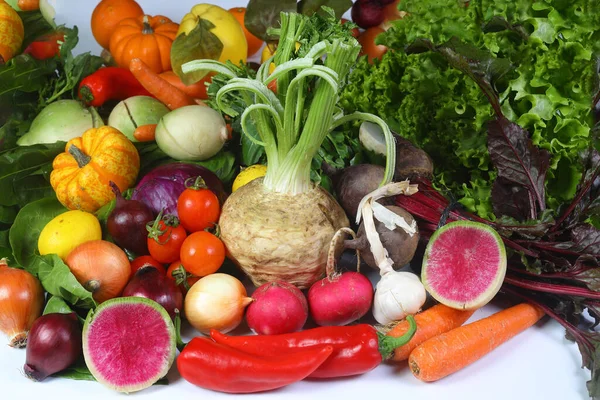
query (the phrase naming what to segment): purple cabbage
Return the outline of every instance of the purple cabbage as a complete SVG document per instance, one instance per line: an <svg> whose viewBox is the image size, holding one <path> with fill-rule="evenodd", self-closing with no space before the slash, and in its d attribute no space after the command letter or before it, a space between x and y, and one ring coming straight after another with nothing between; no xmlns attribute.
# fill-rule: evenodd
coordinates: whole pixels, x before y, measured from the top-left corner
<svg viewBox="0 0 600 400"><path fill-rule="evenodd" d="M140 201L148 206L156 215L163 209L165 214L171 214L177 216L177 200L180 195L186 188L185 183L187 179L202 176L208 188L216 194L221 204L226 200L227 196L223 183L213 172L206 168L195 164L177 162L163 165L156 167L143 177L136 187L132 195L131 199Z"/></svg>

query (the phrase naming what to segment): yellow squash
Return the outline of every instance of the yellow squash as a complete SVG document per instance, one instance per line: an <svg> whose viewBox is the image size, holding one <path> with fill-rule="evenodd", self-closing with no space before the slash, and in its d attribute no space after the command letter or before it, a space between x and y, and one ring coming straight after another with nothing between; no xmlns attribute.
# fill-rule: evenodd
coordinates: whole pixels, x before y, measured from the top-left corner
<svg viewBox="0 0 600 400"><path fill-rule="evenodd" d="M114 182L122 192L134 184L140 168L140 159L136 148L126 136L116 129L108 126L87 130L81 137L70 140L66 146L65 152L58 155L53 162L53 170L50 176L50 182L56 193L58 200L66 207L72 210L78 209L89 212L94 212L111 200L114 195L109 185L110 181Z"/></svg>
<svg viewBox="0 0 600 400"><path fill-rule="evenodd" d="M11 59L20 49L24 38L24 28L22 20L14 9L7 3L3 0L0 0L0 65L1 65Z"/></svg>
<svg viewBox="0 0 600 400"><path fill-rule="evenodd" d="M223 44L223 49L220 57L218 61L224 62L228 60L237 65L241 61L246 62L247 58L247 43L245 35L241 26L234 16L226 10L218 6L211 4L198 4L193 7L190 12L185 15L181 21L177 35L184 33L189 34L198 23L201 18L212 23L215 27L210 30Z"/></svg>

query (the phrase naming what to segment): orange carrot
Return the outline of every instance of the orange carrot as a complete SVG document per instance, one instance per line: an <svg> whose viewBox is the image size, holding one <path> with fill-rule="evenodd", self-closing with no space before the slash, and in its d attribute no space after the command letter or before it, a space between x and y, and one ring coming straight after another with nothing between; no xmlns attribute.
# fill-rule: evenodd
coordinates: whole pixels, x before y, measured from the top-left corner
<svg viewBox="0 0 600 400"><path fill-rule="evenodd" d="M410 341L406 344L397 348L394 353L392 359L396 361L406 360L414 349L422 343L431 338L456 328L460 326L469 319L475 310L459 310L451 308L441 304L438 304L414 316L417 327L417 331ZM409 328L409 323L405 320L400 322L392 329L387 334L386 336L399 337L405 334Z"/></svg>
<svg viewBox="0 0 600 400"><path fill-rule="evenodd" d="M18 0L17 5L22 11L29 11L38 10L39 8L39 0Z"/></svg>
<svg viewBox="0 0 600 400"><path fill-rule="evenodd" d="M134 138L140 142L146 142L155 140L155 133L157 124L148 124L139 126L135 129L133 134Z"/></svg>
<svg viewBox="0 0 600 400"><path fill-rule="evenodd" d="M477 321L457 328L428 340L419 346L410 354L408 363L413 375L423 381L432 382L454 373L478 360L505 342L535 324L545 313L539 308L527 303L522 303Z"/></svg>
<svg viewBox="0 0 600 400"><path fill-rule="evenodd" d="M135 58L130 63L129 69L146 90L167 106L171 110L190 105L195 105L199 103L179 89L160 77L160 76L149 68L144 62L137 58Z"/></svg>

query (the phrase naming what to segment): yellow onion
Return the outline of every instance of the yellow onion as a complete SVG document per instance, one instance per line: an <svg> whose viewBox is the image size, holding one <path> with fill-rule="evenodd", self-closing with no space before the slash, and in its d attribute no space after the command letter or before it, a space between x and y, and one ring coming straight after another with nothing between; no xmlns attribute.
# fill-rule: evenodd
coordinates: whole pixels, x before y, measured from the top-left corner
<svg viewBox="0 0 600 400"><path fill-rule="evenodd" d="M245 287L238 279L227 274L215 273L202 278L191 287L185 298L184 310L186 318L194 328L207 335L213 329L226 333L236 328L241 322L243 318L245 307L253 301L247 294Z"/></svg>
<svg viewBox="0 0 600 400"><path fill-rule="evenodd" d="M9 340L9 346L14 347L25 347L28 333L36 319L41 316L44 302L44 291L41 284L38 279L25 270L12 268L7 265L6 259L0 259L0 330L8 336Z"/></svg>

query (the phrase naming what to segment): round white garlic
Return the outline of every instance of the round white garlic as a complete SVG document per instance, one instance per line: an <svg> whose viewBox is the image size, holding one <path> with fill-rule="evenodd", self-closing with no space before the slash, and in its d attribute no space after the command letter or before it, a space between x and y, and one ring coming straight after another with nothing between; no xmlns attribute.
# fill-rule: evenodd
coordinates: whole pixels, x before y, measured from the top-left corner
<svg viewBox="0 0 600 400"><path fill-rule="evenodd" d="M409 272L403 272L389 271L383 274L376 287L373 306L373 314L378 323L385 324L404 319L407 315L416 314L422 307L426 300L426 291L418 276Z"/></svg>

